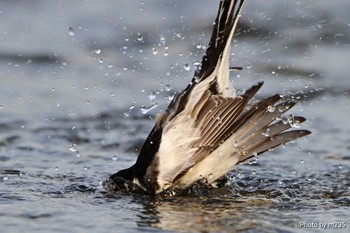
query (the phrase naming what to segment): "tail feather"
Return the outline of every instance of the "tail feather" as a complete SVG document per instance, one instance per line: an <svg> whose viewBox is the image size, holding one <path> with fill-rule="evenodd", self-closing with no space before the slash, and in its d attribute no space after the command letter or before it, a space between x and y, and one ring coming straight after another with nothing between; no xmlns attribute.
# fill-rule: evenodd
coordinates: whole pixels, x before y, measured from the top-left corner
<svg viewBox="0 0 350 233"><path fill-rule="evenodd" d="M231 86L229 79L229 65L230 47L232 39L243 4L244 0L221 0L218 13L208 47L202 59L202 64L200 69L196 70L193 79L183 92L180 93L176 96L168 107L163 118L170 121L185 109L186 105L189 109L193 109L193 115L198 114L201 106L196 104L203 94L215 94L221 94L225 97L235 97L235 90ZM200 104L205 104L204 98ZM205 93L207 89L210 93ZM189 98L190 95L193 98Z"/></svg>
<svg viewBox="0 0 350 233"><path fill-rule="evenodd" d="M211 75L216 71L216 76L218 80L214 80L213 85L217 89L217 93L222 93L228 91L235 91L230 89L229 84L229 65L230 47L232 39L238 20L243 4L244 0L221 0L216 20L215 21L214 26L209 44L207 49L202 59L202 64L200 70L196 71L195 76L193 81L197 80L202 81Z"/></svg>
<svg viewBox="0 0 350 233"><path fill-rule="evenodd" d="M269 135L275 135L288 129L291 128L291 124L286 122L282 120L279 120L279 121L267 127L267 131ZM299 116L295 116L294 119L295 123L297 122L298 124L302 123L307 120L303 117Z"/></svg>
<svg viewBox="0 0 350 233"><path fill-rule="evenodd" d="M307 130L291 130L293 131L289 131L283 132L272 137L268 137L264 140L259 142L254 145L252 145L244 150L240 158L239 163L244 161L256 155L262 154L263 153L268 150L272 149L280 145L296 139L310 134L311 132Z"/></svg>

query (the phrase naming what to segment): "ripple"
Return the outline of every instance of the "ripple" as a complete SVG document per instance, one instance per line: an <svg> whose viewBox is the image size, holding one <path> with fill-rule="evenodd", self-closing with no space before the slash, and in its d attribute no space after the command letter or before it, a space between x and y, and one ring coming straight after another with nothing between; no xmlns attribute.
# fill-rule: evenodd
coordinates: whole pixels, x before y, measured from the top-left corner
<svg viewBox="0 0 350 233"><path fill-rule="evenodd" d="M18 54L10 52L7 53L4 52L0 53L0 62L1 60L8 61L18 63L22 63L29 64L34 63L43 64L56 64L61 63L63 62L63 58L58 56L57 54L43 54L45 53L39 54L32 53L30 54Z"/></svg>
<svg viewBox="0 0 350 233"><path fill-rule="evenodd" d="M71 184L64 187L64 193L78 192L83 193L95 193L97 188L90 185L80 184Z"/></svg>

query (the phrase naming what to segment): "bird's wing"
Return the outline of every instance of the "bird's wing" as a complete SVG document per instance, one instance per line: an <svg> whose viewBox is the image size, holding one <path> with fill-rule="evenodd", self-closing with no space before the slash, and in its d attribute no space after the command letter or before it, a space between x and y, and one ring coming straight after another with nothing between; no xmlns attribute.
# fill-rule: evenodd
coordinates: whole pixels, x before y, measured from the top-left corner
<svg viewBox="0 0 350 233"><path fill-rule="evenodd" d="M213 95L209 90L205 91L195 107L187 111L183 111L163 126L162 139L158 151L155 155L155 160L158 167L153 167L150 171L158 170L157 183L161 190L171 186L174 180L188 170L197 163L209 155L211 151L218 147L231 132L226 131L234 124L245 108L248 102L260 88L263 83L261 82L250 89L244 94L234 98L224 97L221 94Z"/></svg>

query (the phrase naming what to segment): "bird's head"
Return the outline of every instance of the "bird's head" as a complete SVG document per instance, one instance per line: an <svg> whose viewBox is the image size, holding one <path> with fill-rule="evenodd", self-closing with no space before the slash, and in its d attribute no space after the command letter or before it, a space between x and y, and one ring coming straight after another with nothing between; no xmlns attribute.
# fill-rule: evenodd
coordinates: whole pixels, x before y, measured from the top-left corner
<svg viewBox="0 0 350 233"><path fill-rule="evenodd" d="M118 192L134 192L138 190L143 190L138 182L134 182L139 180L135 177L134 167L130 167L130 168L118 171L118 172L110 176L103 184L106 190L113 193Z"/></svg>

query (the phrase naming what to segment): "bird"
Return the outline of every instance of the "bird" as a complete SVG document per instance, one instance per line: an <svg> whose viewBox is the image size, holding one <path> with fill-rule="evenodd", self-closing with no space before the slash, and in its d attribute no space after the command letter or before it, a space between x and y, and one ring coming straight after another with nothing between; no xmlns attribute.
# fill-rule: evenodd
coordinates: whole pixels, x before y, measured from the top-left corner
<svg viewBox="0 0 350 233"><path fill-rule="evenodd" d="M165 111L156 117L154 126L145 141L141 148L135 164L112 175L107 179L108 187L114 191L125 190L132 191L134 186L150 194L159 194L171 190L185 190L200 181L204 180L207 187L216 187L236 165L290 141L310 134L310 131L298 128L307 119L303 117L290 115L284 118L283 114L292 108L296 103L291 100L286 99L278 93L260 101L253 101L255 95L263 85L262 81L255 84L244 92L240 93L236 91L229 79L230 69L230 49L232 40L243 6L244 0L221 0L209 43L202 59L201 67L194 72L194 76L186 88L175 96Z"/></svg>

